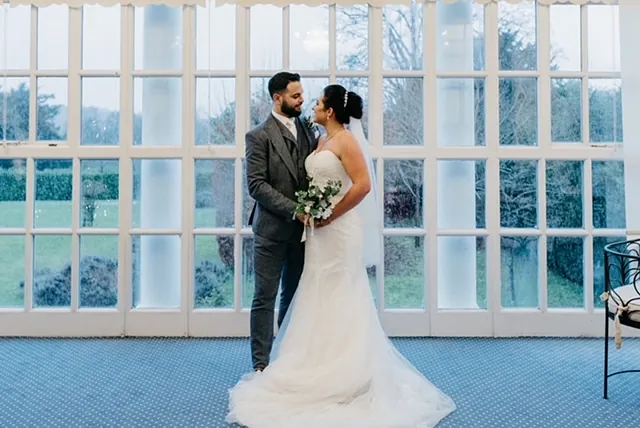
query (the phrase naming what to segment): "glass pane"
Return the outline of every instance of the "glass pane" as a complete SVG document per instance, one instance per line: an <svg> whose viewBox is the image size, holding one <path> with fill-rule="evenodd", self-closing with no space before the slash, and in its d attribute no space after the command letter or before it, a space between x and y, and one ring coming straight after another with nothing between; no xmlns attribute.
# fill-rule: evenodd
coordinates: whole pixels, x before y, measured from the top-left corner
<svg viewBox="0 0 640 428"><path fill-rule="evenodd" d="M29 138L30 104L30 95L29 78L7 78L6 83L0 82L0 114L0 140L27 142ZM47 104L45 99L40 98L38 101L38 110L53 110ZM6 107L4 102L6 96Z"/></svg>
<svg viewBox="0 0 640 428"><path fill-rule="evenodd" d="M166 7L148 6L148 7L135 7L135 70L182 70L183 24L183 18L182 7ZM147 38L153 42L148 43Z"/></svg>
<svg viewBox="0 0 640 428"><path fill-rule="evenodd" d="M71 303L71 271L72 249L72 240L70 235L36 235L34 239L33 293L33 308L48 307L69 307Z"/></svg>
<svg viewBox="0 0 640 428"><path fill-rule="evenodd" d="M549 308L581 308L585 307L584 282L584 239L579 237L549 237L547 244L547 291Z"/></svg>
<svg viewBox="0 0 640 428"><path fill-rule="evenodd" d="M181 229L182 201L182 161L178 159L135 159L133 163L133 228L160 229Z"/></svg>
<svg viewBox="0 0 640 428"><path fill-rule="evenodd" d="M144 77L146 78L134 78L134 145L151 146L180 146L182 142L182 78L166 78Z"/></svg>
<svg viewBox="0 0 640 428"><path fill-rule="evenodd" d="M384 226L399 228L423 228L423 160L385 160L384 165Z"/></svg>
<svg viewBox="0 0 640 428"><path fill-rule="evenodd" d="M623 139L622 108L622 88L620 79L589 79L589 107L590 139L592 143L621 143Z"/></svg>
<svg viewBox="0 0 640 428"><path fill-rule="evenodd" d="M79 264L80 274L79 279L80 298L79 303L80 307L97 308L112 308L117 306L118 300L118 273L119 259L118 236L100 235L81 235L80 240L80 260Z"/></svg>
<svg viewBox="0 0 640 428"><path fill-rule="evenodd" d="M218 160L195 160L195 228L233 228L235 224L235 159L230 159Z"/></svg>
<svg viewBox="0 0 640 428"><path fill-rule="evenodd" d="M423 237L393 237L384 237L384 267L385 271L384 278L384 296L386 309L413 309L424 308L425 302L425 283L426 279L425 266L425 250Z"/></svg>
<svg viewBox="0 0 640 428"><path fill-rule="evenodd" d="M251 78L250 110L249 114L250 118L250 122L249 129L256 127L269 117L268 116L272 110L272 100L269 94L268 87L268 78Z"/></svg>
<svg viewBox="0 0 640 428"><path fill-rule="evenodd" d="M457 4L437 2L437 64L438 70L455 72L478 71L485 69L485 26L484 5L467 2L458 2Z"/></svg>
<svg viewBox="0 0 640 428"><path fill-rule="evenodd" d="M0 259L0 272L3 272L0 276L0 308L15 308L24 306L24 289L26 262L25 253L25 236L0 235L0 252L3 256Z"/></svg>
<svg viewBox="0 0 640 428"><path fill-rule="evenodd" d="M363 117L361 120L364 132L367 139L369 134L368 129L369 122L368 121L368 110L369 106L368 103L369 87L368 82L368 78L361 77L361 78L356 77L354 78L338 78L337 83L343 86L349 90L356 93L362 97L363 101ZM314 102L316 100L311 100Z"/></svg>
<svg viewBox="0 0 640 428"><path fill-rule="evenodd" d="M80 227L113 228L119 228L119 160L81 160L81 191L80 214Z"/></svg>
<svg viewBox="0 0 640 428"><path fill-rule="evenodd" d="M64 70L68 69L69 23L69 10L67 5L51 5L50 6L38 8L38 33L37 47L38 53L37 62L37 66L39 70L47 69Z"/></svg>
<svg viewBox="0 0 640 428"><path fill-rule="evenodd" d="M234 308L234 236L195 236L195 292L194 299L196 308Z"/></svg>
<svg viewBox="0 0 640 428"><path fill-rule="evenodd" d="M9 6L5 3L3 14L5 18L0 20L0 40L7 49L7 56L3 55L0 59L0 70L8 69L11 70L28 70L30 67L31 5Z"/></svg>
<svg viewBox="0 0 640 428"><path fill-rule="evenodd" d="M107 7L92 5L85 5L83 8L83 19L82 60L84 69L93 69L112 70L120 68L121 26L121 7L118 5Z"/></svg>
<svg viewBox="0 0 640 428"><path fill-rule="evenodd" d="M253 298L255 289L254 268L254 240L252 236L247 236L242 238L242 307L245 309L251 308Z"/></svg>
<svg viewBox="0 0 640 428"><path fill-rule="evenodd" d="M132 236L132 288L133 294L132 299L133 307L142 309L167 308L176 308L180 306L181 298L181 269L182 265L181 248L181 236L161 235Z"/></svg>
<svg viewBox="0 0 640 428"><path fill-rule="evenodd" d="M282 67L283 55L283 13L282 8L270 5L257 5L250 8L250 67L254 70L280 70Z"/></svg>
<svg viewBox="0 0 640 428"><path fill-rule="evenodd" d="M558 142L562 143L571 142L582 142L582 79L559 79L551 78L551 124L552 142Z"/></svg>
<svg viewBox="0 0 640 428"><path fill-rule="evenodd" d="M327 5L312 7L301 5L290 5L290 69L297 70L328 70L329 66L329 9Z"/></svg>
<svg viewBox="0 0 640 428"><path fill-rule="evenodd" d="M589 71L602 72L611 72L620 71L620 34L619 11L618 6L610 5L587 5L588 21L588 47Z"/></svg>
<svg viewBox="0 0 640 428"><path fill-rule="evenodd" d="M423 80L419 78L384 78L384 111L383 116L384 138L384 145L405 146L419 146L424 145L424 131Z"/></svg>
<svg viewBox="0 0 640 428"><path fill-rule="evenodd" d="M347 70L352 71L367 70L369 67L369 9L367 5L357 5L350 7L336 6L336 65L339 70Z"/></svg>
<svg viewBox="0 0 640 428"><path fill-rule="evenodd" d="M538 146L538 131L537 78L499 78L499 93L500 145L523 146Z"/></svg>
<svg viewBox="0 0 640 428"><path fill-rule="evenodd" d="M26 225L26 159L0 159L0 214L0 228L24 228ZM0 252L0 254L9 254L4 252Z"/></svg>
<svg viewBox="0 0 640 428"><path fill-rule="evenodd" d="M592 165L593 203L593 223L595 228L617 228L622 229L626 228L625 189L624 162L620 161L594 161Z"/></svg>
<svg viewBox="0 0 640 428"><path fill-rule="evenodd" d="M302 114L302 118L310 118L314 117L313 108L316 104L316 100L324 94L323 89L330 84L329 78L305 78L303 77L301 81L304 92L304 101Z"/></svg>
<svg viewBox="0 0 640 428"><path fill-rule="evenodd" d="M485 216L485 194L486 182L485 161L447 160L438 162L438 229L473 229L486 227Z"/></svg>
<svg viewBox="0 0 640 428"><path fill-rule="evenodd" d="M392 5L384 6L383 11L383 68L393 70L423 70L423 35L424 31L423 18L423 6L414 1L410 6L402 6Z"/></svg>
<svg viewBox="0 0 640 428"><path fill-rule="evenodd" d="M211 3L206 8L200 7L196 9L196 48L197 68L201 70L234 70L236 61L236 5L215 5Z"/></svg>
<svg viewBox="0 0 640 428"><path fill-rule="evenodd" d="M546 166L547 223L549 228L580 228L584 227L583 212L583 161L556 161L548 160Z"/></svg>
<svg viewBox="0 0 640 428"><path fill-rule="evenodd" d="M624 241L626 238L623 236L619 236L615 237L593 237L593 270L594 308L604 308L604 302L602 301L600 296L605 292L606 285L605 284L605 258L604 247L609 244L616 242Z"/></svg>
<svg viewBox="0 0 640 428"><path fill-rule="evenodd" d="M438 130L438 146L455 147L482 146L486 145L485 134L485 82L484 78L470 79L456 79L444 78L438 80L437 90Z"/></svg>
<svg viewBox="0 0 640 428"><path fill-rule="evenodd" d="M524 2L515 4L502 1L498 5L499 17L499 54L500 70L537 70L537 2Z"/></svg>
<svg viewBox="0 0 640 428"><path fill-rule="evenodd" d="M581 6L573 5L549 5L550 17L550 41L551 47L550 56L551 70L568 71L577 71L581 70Z"/></svg>
<svg viewBox="0 0 640 428"><path fill-rule="evenodd" d="M196 82L196 107L195 130L195 145L235 145L236 108L235 89L235 78L198 78Z"/></svg>
<svg viewBox="0 0 640 428"><path fill-rule="evenodd" d="M438 236L438 309L487 309L487 284L486 277L487 243L486 237L463 236Z"/></svg>
<svg viewBox="0 0 640 428"><path fill-rule="evenodd" d="M538 260L538 237L512 237L502 236L501 241L501 282L502 286L501 301L503 308L539 308Z"/></svg>
<svg viewBox="0 0 640 428"><path fill-rule="evenodd" d="M119 145L120 129L120 78L82 78L82 125L81 145L98 145L115 146Z"/></svg>
<svg viewBox="0 0 640 428"><path fill-rule="evenodd" d="M37 81L38 86L37 91L38 102L37 117L37 140L42 141L64 141L67 137L67 128L68 120L67 115L68 109L67 78L38 78Z"/></svg>
<svg viewBox="0 0 640 428"><path fill-rule="evenodd" d="M501 227L512 228L537 228L538 204L537 161L521 160L502 160L500 163L500 207Z"/></svg>
<svg viewBox="0 0 640 428"><path fill-rule="evenodd" d="M34 227L39 228L72 228L72 203L73 173L72 160L53 160L37 159L35 163L36 174L35 183Z"/></svg>

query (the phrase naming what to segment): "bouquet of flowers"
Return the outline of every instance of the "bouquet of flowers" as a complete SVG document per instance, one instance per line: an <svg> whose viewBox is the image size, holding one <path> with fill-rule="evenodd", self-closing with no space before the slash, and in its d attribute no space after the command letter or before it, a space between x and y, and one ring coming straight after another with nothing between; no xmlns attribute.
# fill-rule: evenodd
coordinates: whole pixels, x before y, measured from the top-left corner
<svg viewBox="0 0 640 428"><path fill-rule="evenodd" d="M315 183L311 178L309 188L305 191L299 191L295 193L297 200L297 204L294 215L294 218L300 215L309 217L309 225L313 234L314 221L329 219L333 211L333 199L340 192L342 185L341 181L330 180L322 185ZM306 240L306 229L303 235L302 241Z"/></svg>

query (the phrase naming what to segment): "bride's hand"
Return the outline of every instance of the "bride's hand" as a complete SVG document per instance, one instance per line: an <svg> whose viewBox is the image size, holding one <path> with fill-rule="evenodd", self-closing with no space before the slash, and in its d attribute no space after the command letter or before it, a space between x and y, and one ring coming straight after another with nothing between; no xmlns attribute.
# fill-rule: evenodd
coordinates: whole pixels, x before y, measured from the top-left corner
<svg viewBox="0 0 640 428"><path fill-rule="evenodd" d="M298 215L297 217L299 221L303 223L303 225L308 226L309 222L309 216L307 215Z"/></svg>
<svg viewBox="0 0 640 428"><path fill-rule="evenodd" d="M328 225L333 221L331 220L333 219L329 218L324 220L320 220L314 225L318 228L324 227Z"/></svg>

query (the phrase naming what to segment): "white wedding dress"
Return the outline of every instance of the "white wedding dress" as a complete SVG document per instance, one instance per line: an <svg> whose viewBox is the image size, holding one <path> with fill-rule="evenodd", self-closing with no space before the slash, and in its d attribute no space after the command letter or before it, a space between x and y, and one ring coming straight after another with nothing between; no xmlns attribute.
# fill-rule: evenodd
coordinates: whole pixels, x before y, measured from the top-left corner
<svg viewBox="0 0 640 428"><path fill-rule="evenodd" d="M246 375L230 392L228 422L254 428L431 428L456 409L454 402L423 376L397 351L384 332L378 318L362 256L363 252L361 219L357 210L352 210L325 227L307 233L304 271L297 291L274 345L270 364L263 372ZM310 154L304 165L316 181L341 180L344 186L337 198L342 198L352 184L338 157L328 150Z"/></svg>

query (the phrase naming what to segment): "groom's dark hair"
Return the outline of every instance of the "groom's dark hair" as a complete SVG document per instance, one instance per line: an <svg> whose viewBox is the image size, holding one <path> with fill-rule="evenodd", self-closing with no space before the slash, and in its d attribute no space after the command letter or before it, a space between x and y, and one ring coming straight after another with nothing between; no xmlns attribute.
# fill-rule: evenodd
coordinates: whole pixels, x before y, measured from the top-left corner
<svg viewBox="0 0 640 428"><path fill-rule="evenodd" d="M273 99L274 94L280 94L286 91L288 85L292 82L300 82L300 75L296 73L284 72L279 72L271 77L268 83L268 88L270 96Z"/></svg>

